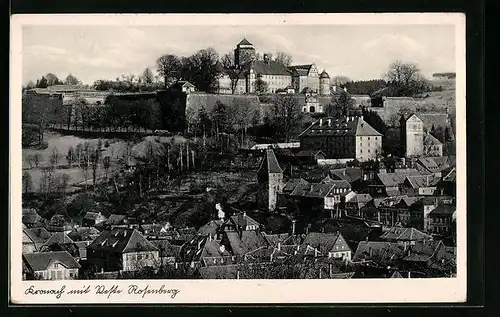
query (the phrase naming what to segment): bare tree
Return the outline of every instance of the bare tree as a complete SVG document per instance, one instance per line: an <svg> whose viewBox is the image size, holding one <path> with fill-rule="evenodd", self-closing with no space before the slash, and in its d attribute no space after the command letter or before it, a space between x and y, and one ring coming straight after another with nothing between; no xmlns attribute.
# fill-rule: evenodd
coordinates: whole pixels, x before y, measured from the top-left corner
<svg viewBox="0 0 500 317"><path fill-rule="evenodd" d="M71 168L73 163L75 160L75 151L73 147L71 145L66 156L66 159L70 168Z"/></svg>
<svg viewBox="0 0 500 317"><path fill-rule="evenodd" d="M23 192L26 194L32 191L33 190L33 186L31 174L27 171L23 172L22 176Z"/></svg>
<svg viewBox="0 0 500 317"><path fill-rule="evenodd" d="M53 147L50 157L50 163L54 168L57 167L60 157L61 156L57 147Z"/></svg>
<svg viewBox="0 0 500 317"><path fill-rule="evenodd" d="M389 69L384 75L388 82L394 86L398 90L397 95L412 95L420 93L428 89L428 84L425 78L423 77L417 64L408 62L403 62L399 60L396 60L389 65Z"/></svg>
<svg viewBox="0 0 500 317"><path fill-rule="evenodd" d="M281 64L286 67L290 66L293 60L291 55L283 52L277 52L276 54L275 61Z"/></svg>
<svg viewBox="0 0 500 317"><path fill-rule="evenodd" d="M281 138L285 139L286 142L289 142L291 138L293 130L295 129L300 122L302 115L301 109L297 99L291 95L276 95L274 100L273 113L275 121L278 126L278 133Z"/></svg>
<svg viewBox="0 0 500 317"><path fill-rule="evenodd" d="M176 79L180 77L181 64L180 58L174 55L163 55L157 59L156 66L157 64L157 69L158 73L162 76L164 80L164 85L166 89L169 83L172 79Z"/></svg>
<svg viewBox="0 0 500 317"><path fill-rule="evenodd" d="M71 74L69 74L66 78L64 84L69 85L79 85L81 83L76 77Z"/></svg>
<svg viewBox="0 0 500 317"><path fill-rule="evenodd" d="M349 82L351 82L351 79L345 76L336 76L331 79L331 84L337 86L341 87L346 85Z"/></svg>

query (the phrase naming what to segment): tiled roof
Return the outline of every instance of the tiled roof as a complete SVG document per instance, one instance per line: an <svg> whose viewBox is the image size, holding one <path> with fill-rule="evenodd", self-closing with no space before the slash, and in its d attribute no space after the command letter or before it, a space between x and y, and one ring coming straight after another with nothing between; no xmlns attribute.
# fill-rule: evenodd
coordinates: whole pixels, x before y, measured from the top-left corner
<svg viewBox="0 0 500 317"><path fill-rule="evenodd" d="M421 175L421 173L415 169L408 169L404 170L400 170L396 172L392 173L377 173L377 175L379 179L385 187L395 187L399 185L403 184L407 176L420 175Z"/></svg>
<svg viewBox="0 0 500 317"><path fill-rule="evenodd" d="M421 175L407 176L406 178L411 187L417 189L415 188L430 187L428 186L433 187L437 185L440 180L440 178L435 176L431 174L432 175Z"/></svg>
<svg viewBox="0 0 500 317"><path fill-rule="evenodd" d="M366 122L362 119L357 117L353 118L346 118L337 119L333 118L321 118L316 121L299 135L300 136L334 135L337 136L349 135L358 136L381 136L381 134L374 129Z"/></svg>
<svg viewBox="0 0 500 317"><path fill-rule="evenodd" d="M330 78L328 72L327 74L326 70L322 70L324 71L320 74L320 78Z"/></svg>
<svg viewBox="0 0 500 317"><path fill-rule="evenodd" d="M456 180L456 170L454 167L450 172L443 177L443 181L451 182L455 182Z"/></svg>
<svg viewBox="0 0 500 317"><path fill-rule="evenodd" d="M23 224L28 224L33 225L31 224L36 224L42 221L44 219L40 216L39 216L35 209L23 209L22 216L22 220Z"/></svg>
<svg viewBox="0 0 500 317"><path fill-rule="evenodd" d="M290 76L292 76L291 75L288 69L280 63L279 63L275 61L267 61L254 60L256 61L252 61L252 63L251 67L253 70L255 74L267 75Z"/></svg>
<svg viewBox="0 0 500 317"><path fill-rule="evenodd" d="M442 143L435 137L432 134L428 133L427 133L424 138L423 143L425 145L442 145Z"/></svg>
<svg viewBox="0 0 500 317"><path fill-rule="evenodd" d="M231 249L235 255L243 255L248 252L256 249L262 246L266 246L267 243L262 234L258 231L251 230L251 231L244 230L239 233L237 232L225 232L230 245Z"/></svg>
<svg viewBox="0 0 500 317"><path fill-rule="evenodd" d="M283 193L288 194L292 193L295 188L300 185L307 186L310 184L305 180L301 178L296 178L294 179L290 179L285 185L283 189Z"/></svg>
<svg viewBox="0 0 500 317"><path fill-rule="evenodd" d="M263 235L268 244L269 245L273 246L277 246L278 244L279 243L283 244L282 243L287 240L290 236L288 233L280 234L267 234L263 233Z"/></svg>
<svg viewBox="0 0 500 317"><path fill-rule="evenodd" d="M23 254L23 259L26 265L33 271L39 271L46 270L49 264L55 261L61 262L67 269L72 269L81 267L75 259L71 256L69 252L65 251L58 251L56 252L43 252L29 253Z"/></svg>
<svg viewBox="0 0 500 317"><path fill-rule="evenodd" d="M430 212L430 215L452 215L456 210L456 206L451 204L447 204L441 203L434 209Z"/></svg>
<svg viewBox="0 0 500 317"><path fill-rule="evenodd" d="M353 261L371 260L381 265L385 265L392 264L402 259L407 255L407 251L403 245L399 243L393 242L385 242L365 241L361 241L358 245L357 249L353 257Z"/></svg>
<svg viewBox="0 0 500 317"><path fill-rule="evenodd" d="M24 229L23 231L29 238L32 242L37 243L45 243L51 236L51 234L44 228L34 228L30 229Z"/></svg>
<svg viewBox="0 0 500 317"><path fill-rule="evenodd" d="M102 217L102 218L106 219L102 214L93 212L87 212L84 217L84 219L92 220L96 220L98 217Z"/></svg>
<svg viewBox="0 0 500 317"><path fill-rule="evenodd" d="M57 232L55 233L43 244L48 246L52 244L71 244L75 242L68 236L68 235L63 232Z"/></svg>
<svg viewBox="0 0 500 317"><path fill-rule="evenodd" d="M431 236L424 233L414 228L392 227L379 238L386 240L405 241L412 241L431 240L432 238Z"/></svg>
<svg viewBox="0 0 500 317"><path fill-rule="evenodd" d="M307 184L300 184L294 189L290 195L293 196L308 197L315 198L313 197L319 198L326 197L333 187L332 185L328 184L309 183Z"/></svg>
<svg viewBox="0 0 500 317"><path fill-rule="evenodd" d="M223 265L219 266L213 266L201 267L199 270L202 279L236 279L238 274L238 265Z"/></svg>
<svg viewBox="0 0 500 317"><path fill-rule="evenodd" d="M406 261L410 261L414 262L427 261L433 257L440 248L444 246L443 242L439 240L435 241L436 240L428 240L416 242L414 246L413 245L410 251L410 254L403 259Z"/></svg>
<svg viewBox="0 0 500 317"><path fill-rule="evenodd" d="M139 251L158 251L142 234L135 229L121 228L114 228L116 229L103 231L100 236L96 238L88 248L101 251L116 252L123 253Z"/></svg>
<svg viewBox="0 0 500 317"><path fill-rule="evenodd" d="M340 188L347 189L351 188L351 184L347 181L345 180L341 180L333 179L328 176L320 182L323 184L326 184L334 186L331 188Z"/></svg>
<svg viewBox="0 0 500 317"><path fill-rule="evenodd" d="M210 220L210 221L198 229L197 233L203 235L212 235L216 234L218 229L222 226L223 222L223 220Z"/></svg>
<svg viewBox="0 0 500 317"><path fill-rule="evenodd" d="M286 253L281 250L279 250L275 247L269 246L263 246L251 251L250 251L245 254L245 258L247 261L266 262L277 260L284 260L290 256L290 254Z"/></svg>
<svg viewBox="0 0 500 317"><path fill-rule="evenodd" d="M330 170L330 174L334 177L338 179L342 179L352 183L355 181L360 180L362 177L362 172L361 168L351 167L346 167L348 168L336 169Z"/></svg>
<svg viewBox="0 0 500 317"><path fill-rule="evenodd" d="M311 246L318 249L321 253L326 253L334 251L350 251L349 247L340 233L325 233L311 232L304 238L303 244ZM334 249L337 245L344 246L338 249L336 248Z"/></svg>
<svg viewBox="0 0 500 317"><path fill-rule="evenodd" d="M233 223L237 226L241 226L241 227L245 228L248 226L253 226L260 227L260 224L255 220L247 215L246 214L246 213L241 212L239 213L231 216L231 219Z"/></svg>
<svg viewBox="0 0 500 317"><path fill-rule="evenodd" d="M158 240L150 240L151 244L156 247L159 251L161 257L176 257L176 259L179 255L181 250L181 246L178 246L170 243L170 241L166 239L160 239Z"/></svg>
<svg viewBox="0 0 500 317"><path fill-rule="evenodd" d="M106 225L115 225L124 223L125 220L126 222L126 216L124 215L111 214L107 220L105 222Z"/></svg>

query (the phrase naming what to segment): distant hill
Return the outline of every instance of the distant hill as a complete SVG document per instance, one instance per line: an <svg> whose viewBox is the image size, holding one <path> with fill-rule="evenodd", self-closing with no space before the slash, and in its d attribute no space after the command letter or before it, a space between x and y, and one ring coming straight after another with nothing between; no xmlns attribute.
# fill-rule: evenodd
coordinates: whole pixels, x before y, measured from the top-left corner
<svg viewBox="0 0 500 317"><path fill-rule="evenodd" d="M456 73L454 72L444 72L442 73L434 73L432 76L435 78L445 78L452 79L456 77Z"/></svg>

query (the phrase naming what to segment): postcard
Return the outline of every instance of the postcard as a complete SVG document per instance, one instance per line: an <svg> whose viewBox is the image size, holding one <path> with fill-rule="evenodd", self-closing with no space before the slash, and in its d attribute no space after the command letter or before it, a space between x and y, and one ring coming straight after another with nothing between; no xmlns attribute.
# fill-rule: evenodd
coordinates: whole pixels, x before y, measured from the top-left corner
<svg viewBox="0 0 500 317"><path fill-rule="evenodd" d="M466 222L465 14L456 13L345 14L169 14L13 15L11 20L10 125L10 296L13 304L160 303L164 304L253 303L449 303L466 301Z"/></svg>

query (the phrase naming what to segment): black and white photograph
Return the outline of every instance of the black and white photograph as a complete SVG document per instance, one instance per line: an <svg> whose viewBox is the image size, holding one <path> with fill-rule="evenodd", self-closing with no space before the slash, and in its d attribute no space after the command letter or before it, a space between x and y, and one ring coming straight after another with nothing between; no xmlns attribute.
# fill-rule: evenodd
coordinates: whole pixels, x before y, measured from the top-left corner
<svg viewBox="0 0 500 317"><path fill-rule="evenodd" d="M336 14L230 15L156 15L18 17L12 37L11 76L11 133L17 129L11 150L11 210L12 279L17 279L20 301L53 301L59 288L62 301L82 300L71 295L75 289L91 289L90 295L101 294L100 300L143 300L166 293L169 300L193 302L195 279L219 290L206 301L220 301L237 296L246 301L245 288L261 302L268 291L270 300L299 299L301 289L289 290L295 284L311 288L308 295L335 300L335 295L314 294L313 282L331 290L341 286L355 302L361 286L377 298L386 291L400 292L417 282L422 296L440 292L430 283L447 283L442 298L465 300L466 199L465 194L465 17L459 14L374 14ZM413 301L411 297L396 294L393 300ZM344 293L338 300L348 301Z"/></svg>

